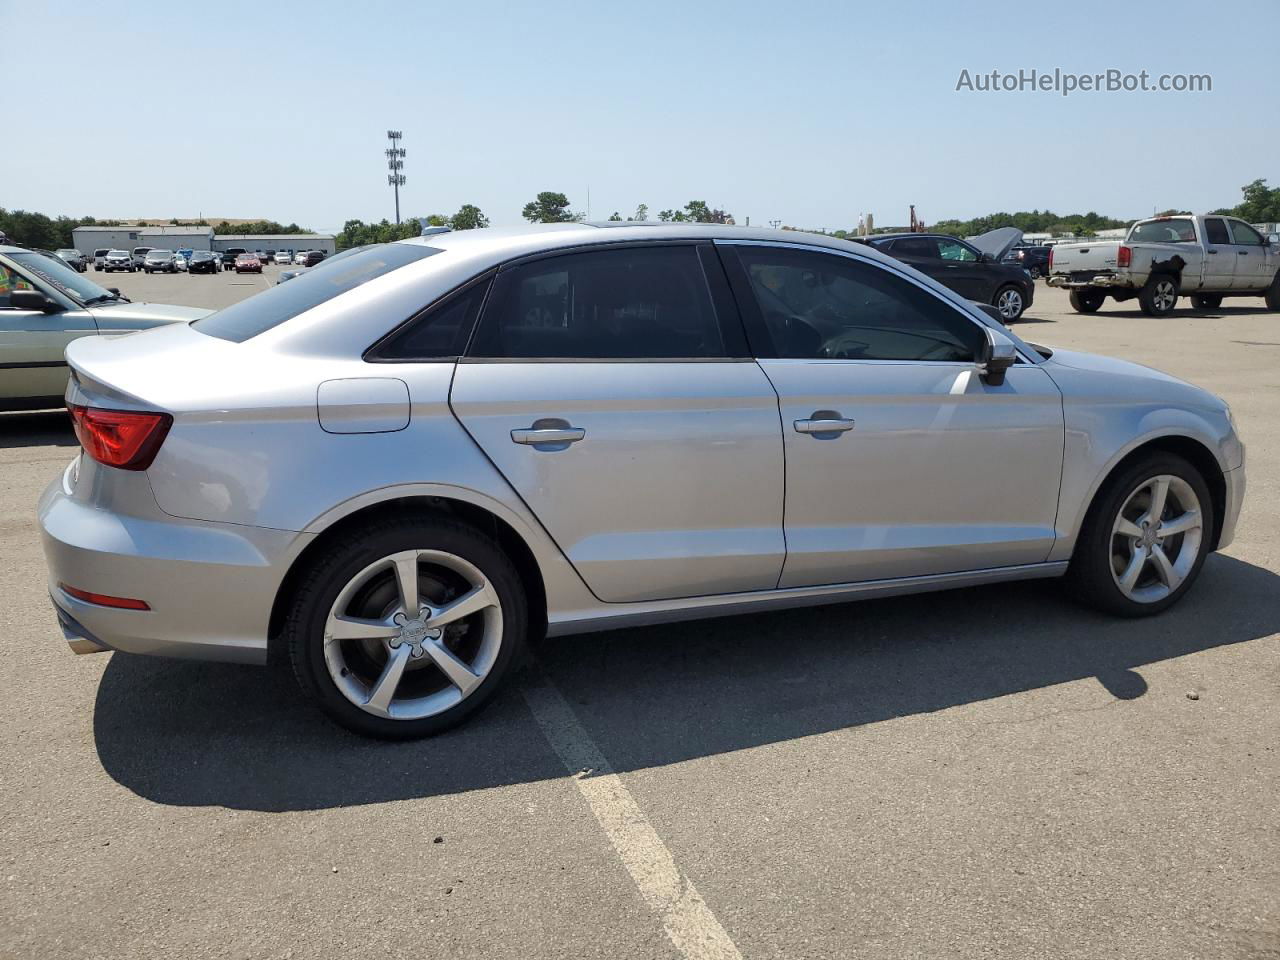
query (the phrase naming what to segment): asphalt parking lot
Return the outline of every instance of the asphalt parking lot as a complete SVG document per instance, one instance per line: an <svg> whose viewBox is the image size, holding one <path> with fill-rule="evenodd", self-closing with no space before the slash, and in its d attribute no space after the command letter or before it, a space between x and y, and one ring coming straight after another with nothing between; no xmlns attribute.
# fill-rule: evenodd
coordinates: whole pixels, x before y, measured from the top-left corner
<svg viewBox="0 0 1280 960"><path fill-rule="evenodd" d="M1034 341L1135 359L1193 381L1229 399L1248 447L1249 489L1235 544L1209 560L1199 584L1177 608L1153 620L1118 621L1072 606L1049 581L566 638L542 644L532 670L461 731L404 745L363 741L331 725L296 695L290 676L264 669L69 652L53 621L34 515L36 497L76 452L65 414L0 415L0 651L0 957L729 957L1274 958L1280 956L1280 366L1280 318L1252 299L1157 320L1111 303L1093 317L1071 313L1064 295L1041 287L1020 335ZM90 275L138 299L218 307L264 288L282 268L257 276Z"/></svg>

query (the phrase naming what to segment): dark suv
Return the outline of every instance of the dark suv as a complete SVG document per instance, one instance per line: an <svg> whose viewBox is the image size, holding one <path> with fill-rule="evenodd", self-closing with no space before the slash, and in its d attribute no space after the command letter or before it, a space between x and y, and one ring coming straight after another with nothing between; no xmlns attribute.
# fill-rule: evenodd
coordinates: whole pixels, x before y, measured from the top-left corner
<svg viewBox="0 0 1280 960"><path fill-rule="evenodd" d="M1037 279L1048 274L1048 268L1050 247L1046 245L1022 244L1017 244L1005 255L1002 262L1026 269L1033 279Z"/></svg>
<svg viewBox="0 0 1280 960"><path fill-rule="evenodd" d="M939 234L905 233L872 236L863 241L935 279L966 299L990 304L997 308L1004 323L1017 321L1033 302L1034 282L1025 270L999 261L1013 244L999 241L990 249L984 251L970 242Z"/></svg>
<svg viewBox="0 0 1280 960"><path fill-rule="evenodd" d="M315 250L305 252L301 266L308 267L315 266L324 259L324 255L321 251Z"/></svg>

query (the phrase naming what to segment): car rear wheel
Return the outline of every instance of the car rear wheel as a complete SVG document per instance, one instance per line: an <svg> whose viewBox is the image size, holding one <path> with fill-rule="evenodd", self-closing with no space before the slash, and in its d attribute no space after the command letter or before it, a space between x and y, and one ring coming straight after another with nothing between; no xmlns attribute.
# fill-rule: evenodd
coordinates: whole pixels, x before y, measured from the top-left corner
<svg viewBox="0 0 1280 960"><path fill-rule="evenodd" d="M1158 453L1143 458L1106 483L1089 514L1078 539L1067 577L1075 596L1086 604L1120 616L1135 617L1156 614L1175 603L1187 591L1199 573L1214 538L1214 516L1211 497L1205 479L1189 462L1172 454Z"/></svg>
<svg viewBox="0 0 1280 960"><path fill-rule="evenodd" d="M456 725L488 701L518 661L527 633L527 609L523 585L512 563L494 542L471 527L446 519L418 517L382 522L354 538L344 538L315 561L292 600L285 630L291 663L301 688L336 722L359 734L390 739L408 739L432 735Z"/></svg>
<svg viewBox="0 0 1280 960"><path fill-rule="evenodd" d="M1099 309L1105 300L1105 294L1096 290L1072 290L1069 295L1069 303L1075 311L1081 313L1094 313Z"/></svg>
<svg viewBox="0 0 1280 960"><path fill-rule="evenodd" d="M1176 278L1167 274L1158 274L1149 278L1139 294L1139 304L1144 314L1154 317L1163 317L1169 315L1176 307L1178 296L1178 283Z"/></svg>
<svg viewBox="0 0 1280 960"><path fill-rule="evenodd" d="M1022 291L1013 285L1007 285L998 291L993 301L1001 316L1002 321L1007 324L1020 319L1025 308L1025 299Z"/></svg>

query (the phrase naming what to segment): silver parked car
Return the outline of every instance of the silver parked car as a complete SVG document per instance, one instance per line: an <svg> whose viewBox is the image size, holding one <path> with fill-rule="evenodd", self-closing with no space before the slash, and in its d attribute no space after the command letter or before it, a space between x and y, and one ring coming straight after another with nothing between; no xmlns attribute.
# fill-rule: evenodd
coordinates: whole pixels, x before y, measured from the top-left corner
<svg viewBox="0 0 1280 960"><path fill-rule="evenodd" d="M195 322L118 339L78 340L67 352L74 373L67 399L84 450L42 496L39 511L56 614L73 648L257 662L287 657L302 688L338 723L385 738L423 736L460 721L494 694L531 637L1065 574L1077 596L1123 617L1161 612L1188 591L1208 553L1231 542L1244 490L1244 452L1225 402L1201 389L1132 363L1026 344L983 309L874 248L830 238L732 227L619 224L457 232L371 247Z"/></svg>
<svg viewBox="0 0 1280 960"><path fill-rule="evenodd" d="M210 310L158 304L132 303L115 290L103 288L62 261L20 248L0 246L0 411L61 407L68 383L69 369L63 354L69 344L78 338L120 334L164 324L188 322L209 314ZM126 260L130 257L125 251L113 251Z"/></svg>

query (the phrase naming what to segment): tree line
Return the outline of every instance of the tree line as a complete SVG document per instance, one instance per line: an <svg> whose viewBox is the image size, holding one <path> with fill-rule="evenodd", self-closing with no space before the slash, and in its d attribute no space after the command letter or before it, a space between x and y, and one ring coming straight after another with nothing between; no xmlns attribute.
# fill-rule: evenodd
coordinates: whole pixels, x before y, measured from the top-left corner
<svg viewBox="0 0 1280 960"><path fill-rule="evenodd" d="M958 236L971 236L1009 225L1027 232L1069 233L1088 237L1100 230L1127 226L1133 219L1118 219L1093 212L1060 214L1045 209L1010 213L1000 212L967 220L949 219L933 223L932 231ZM489 227L490 220L477 205L467 203L452 215L435 214L394 224L385 219L370 224L358 219L348 220L336 238L337 249L409 238L420 235L422 222L459 231ZM37 212L0 209L0 229L11 243L21 246L54 250L74 246L72 232L78 226L126 226L126 222L85 217L48 216ZM1280 222L1280 187L1268 187L1265 179L1256 179L1242 188L1243 201L1233 207L1220 208L1213 213L1237 216L1251 223ZM585 214L572 210L569 198L562 192L542 191L522 208L522 217L531 223L562 223L583 221ZM734 224L736 219L727 211L709 206L704 200L691 200L683 206L661 210L656 216L659 221ZM237 225L224 220L212 226L216 233L227 235L310 234L315 232L294 223L284 224L266 219ZM616 222L647 222L650 218L650 208L643 202L628 217L615 210L607 219ZM173 219L170 224L208 226L208 222ZM853 235L855 230L836 230L835 236ZM1169 209L1168 214L1188 212Z"/></svg>

